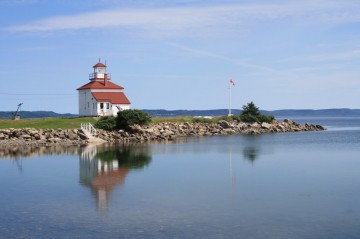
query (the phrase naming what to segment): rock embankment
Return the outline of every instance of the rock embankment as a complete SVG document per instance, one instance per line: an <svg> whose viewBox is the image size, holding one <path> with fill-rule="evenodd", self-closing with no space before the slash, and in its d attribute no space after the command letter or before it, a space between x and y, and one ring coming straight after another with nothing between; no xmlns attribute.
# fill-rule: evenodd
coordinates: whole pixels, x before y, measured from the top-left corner
<svg viewBox="0 0 360 239"><path fill-rule="evenodd" d="M6 129L0 129L0 146L17 145L34 145L43 146L58 145L83 145L88 143L88 139L86 135L80 130L76 129L35 129L31 128L17 129L10 128Z"/></svg>
<svg viewBox="0 0 360 239"><path fill-rule="evenodd" d="M271 123L257 123L229 122L224 120L216 123L178 123L180 122L172 123L163 123L153 124L146 126L142 126L136 125L131 127L131 130L127 131L120 130L118 131L99 131L98 137L110 142L141 142L157 140L171 140L178 137L201 136L232 135L230 134L258 134L271 133L288 132L311 131L317 131L326 130L322 125L307 124L301 125L289 119L286 119L282 122L274 121Z"/></svg>
<svg viewBox="0 0 360 239"><path fill-rule="evenodd" d="M97 137L109 142L123 143L134 142L143 142L157 140L171 140L178 137L201 136L229 135L234 134L259 134L285 132L314 131L326 130L323 126L319 125L307 124L301 125L288 119L282 122L274 121L271 123L251 123L221 121L214 123L183 123L179 122L173 123L161 123L144 126L134 125L128 131L120 130L113 131L97 130ZM26 128L24 129L0 129L0 146L13 145L36 145L40 146L63 145L84 145L90 142L88 137L79 129L46 129L48 130Z"/></svg>

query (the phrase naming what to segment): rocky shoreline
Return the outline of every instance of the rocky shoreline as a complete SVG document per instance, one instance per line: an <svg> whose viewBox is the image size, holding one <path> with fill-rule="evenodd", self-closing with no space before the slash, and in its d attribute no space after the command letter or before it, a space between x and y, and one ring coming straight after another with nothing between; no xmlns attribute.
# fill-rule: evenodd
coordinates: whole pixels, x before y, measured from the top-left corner
<svg viewBox="0 0 360 239"><path fill-rule="evenodd" d="M301 125L287 118L281 122L277 121L270 123L247 123L234 121L230 122L223 120L216 123L192 123L184 122L151 124L146 126L141 126L137 125L133 126L128 130L116 130L112 131L98 130L96 137L108 142L115 143L139 143L153 141L161 141L172 140L179 137L228 135L239 134L261 134L287 132L316 131L326 130L322 125L307 124ZM10 129L0 129L0 147L15 146L24 146L28 145L35 146L50 146L59 145L68 146L72 145L79 146L89 144L91 141L87 134L80 129L45 129L47 130L29 128L19 129Z"/></svg>

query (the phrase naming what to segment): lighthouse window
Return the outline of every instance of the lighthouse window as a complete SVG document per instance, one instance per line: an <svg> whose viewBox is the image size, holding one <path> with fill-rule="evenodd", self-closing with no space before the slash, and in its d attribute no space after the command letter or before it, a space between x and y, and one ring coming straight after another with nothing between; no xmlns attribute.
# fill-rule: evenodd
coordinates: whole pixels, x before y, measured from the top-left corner
<svg viewBox="0 0 360 239"><path fill-rule="evenodd" d="M102 103L100 103L100 109L104 109L104 104Z"/></svg>

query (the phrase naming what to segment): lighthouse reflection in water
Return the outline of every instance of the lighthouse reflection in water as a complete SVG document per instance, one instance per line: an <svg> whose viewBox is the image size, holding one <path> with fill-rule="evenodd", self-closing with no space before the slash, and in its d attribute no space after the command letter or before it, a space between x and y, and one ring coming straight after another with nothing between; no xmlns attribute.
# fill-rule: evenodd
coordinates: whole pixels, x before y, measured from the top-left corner
<svg viewBox="0 0 360 239"><path fill-rule="evenodd" d="M127 175L129 171L142 169L148 165L152 160L148 147L137 147L135 148L130 146L102 145L93 145L84 147L80 155L80 168L80 183L85 186L91 188L92 191L97 201L97 206L99 210L104 211L109 207L109 202L112 190L124 184Z"/></svg>

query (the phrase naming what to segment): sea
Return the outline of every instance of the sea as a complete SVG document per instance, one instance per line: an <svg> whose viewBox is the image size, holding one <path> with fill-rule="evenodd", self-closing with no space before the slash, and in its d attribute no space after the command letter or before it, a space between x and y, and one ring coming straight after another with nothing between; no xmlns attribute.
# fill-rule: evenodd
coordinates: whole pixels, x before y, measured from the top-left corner
<svg viewBox="0 0 360 239"><path fill-rule="evenodd" d="M240 135L181 138L173 141L130 145L93 145L84 147L16 148L0 151L0 238L152 238L156 239L195 238L213 239L228 238L294 238L303 239L360 238L360 118L329 117L325 118L303 118L293 119L298 122L320 124L326 127L327 131L266 134L260 135Z"/></svg>

